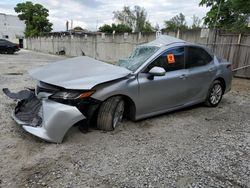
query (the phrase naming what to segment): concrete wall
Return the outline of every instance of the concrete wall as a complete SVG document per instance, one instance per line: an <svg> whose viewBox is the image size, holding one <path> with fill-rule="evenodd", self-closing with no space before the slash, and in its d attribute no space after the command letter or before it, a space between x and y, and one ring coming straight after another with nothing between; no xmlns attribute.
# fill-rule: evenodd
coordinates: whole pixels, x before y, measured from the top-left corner
<svg viewBox="0 0 250 188"><path fill-rule="evenodd" d="M76 35L68 36L53 36L33 38L27 38L25 42L26 42L26 48L29 49L46 53L56 54L62 49L64 49L67 56L80 56L84 53L86 55L94 58L100 60L110 62L117 62L119 59L127 57L137 45L149 42L155 39L156 35L155 33L145 34L134 33L127 36L123 34L107 35L104 36L99 34L95 35L90 35L74 36ZM190 32L180 33L179 36L185 40L196 43L205 44L207 39L205 38L200 38L200 31ZM178 33L171 32L167 32L168 35L176 37Z"/></svg>
<svg viewBox="0 0 250 188"><path fill-rule="evenodd" d="M103 38L102 35L76 36L52 36L46 37L30 38L26 39L26 48L32 50L44 52L46 53L57 54L61 49L65 49L66 55L71 56L81 56L83 53L88 56L95 58L99 60L110 62L117 62L120 58L127 57L136 46L140 44L146 43L155 39L156 38L155 34L146 35L132 34L125 36L123 34L119 35L106 35Z"/></svg>
<svg viewBox="0 0 250 188"><path fill-rule="evenodd" d="M122 34L108 35L104 36L99 34L95 35L71 36L55 36L32 38L26 39L26 47L29 49L53 54L57 54L61 49L65 49L66 55L71 56L80 56L84 54L93 58L111 63L116 62L120 59L128 57L128 56L136 46L154 40L156 37L156 33L146 34L133 33L126 36ZM215 37L215 31L197 30L188 31L176 33L173 32L165 33L171 36L179 36L180 38L193 43L204 45L211 49L220 57L222 57L233 63L234 68L250 65L250 35L232 34L225 34L218 32ZM250 68L237 71L236 75L250 78Z"/></svg>

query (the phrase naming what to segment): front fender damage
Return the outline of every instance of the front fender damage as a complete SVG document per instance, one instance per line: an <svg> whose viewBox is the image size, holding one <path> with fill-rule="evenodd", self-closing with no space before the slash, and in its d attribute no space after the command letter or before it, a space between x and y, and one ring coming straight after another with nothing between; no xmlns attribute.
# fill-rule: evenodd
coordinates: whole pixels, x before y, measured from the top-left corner
<svg viewBox="0 0 250 188"><path fill-rule="evenodd" d="M34 135L47 141L57 143L61 143L66 133L73 125L82 120L86 118L76 107L56 102L46 98L42 99L37 99L35 95L31 98L19 100L15 109L12 114L12 118L26 131Z"/></svg>

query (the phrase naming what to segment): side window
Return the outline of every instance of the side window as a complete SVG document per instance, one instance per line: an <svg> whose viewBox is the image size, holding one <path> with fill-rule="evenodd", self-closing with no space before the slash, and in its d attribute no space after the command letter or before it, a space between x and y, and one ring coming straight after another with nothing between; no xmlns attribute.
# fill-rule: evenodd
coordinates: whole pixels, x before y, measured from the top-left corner
<svg viewBox="0 0 250 188"><path fill-rule="evenodd" d="M146 72L147 72L152 68L156 66L164 68L166 72L173 71L181 69L184 69L184 47L178 47L166 51L155 60L147 67Z"/></svg>
<svg viewBox="0 0 250 188"><path fill-rule="evenodd" d="M207 64L211 62L212 61L212 57L203 49L198 47L187 47L187 51L186 62L186 68L196 67L198 66L202 66Z"/></svg>

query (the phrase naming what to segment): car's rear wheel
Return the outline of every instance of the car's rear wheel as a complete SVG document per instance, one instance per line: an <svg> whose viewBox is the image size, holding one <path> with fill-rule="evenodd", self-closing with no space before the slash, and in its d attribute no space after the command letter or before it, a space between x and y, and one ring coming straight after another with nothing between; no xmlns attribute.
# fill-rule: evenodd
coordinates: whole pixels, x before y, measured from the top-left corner
<svg viewBox="0 0 250 188"><path fill-rule="evenodd" d="M222 84L219 80L215 80L212 84L209 90L205 104L208 106L214 107L218 106L218 105L220 102L222 98L223 94L223 88Z"/></svg>
<svg viewBox="0 0 250 188"><path fill-rule="evenodd" d="M119 96L115 96L117 97L112 97L103 102L100 107L97 117L97 128L105 131L109 131L114 130L121 121L123 117L124 111L124 100Z"/></svg>
<svg viewBox="0 0 250 188"><path fill-rule="evenodd" d="M7 54L14 54L14 50L12 48L8 48L7 50Z"/></svg>

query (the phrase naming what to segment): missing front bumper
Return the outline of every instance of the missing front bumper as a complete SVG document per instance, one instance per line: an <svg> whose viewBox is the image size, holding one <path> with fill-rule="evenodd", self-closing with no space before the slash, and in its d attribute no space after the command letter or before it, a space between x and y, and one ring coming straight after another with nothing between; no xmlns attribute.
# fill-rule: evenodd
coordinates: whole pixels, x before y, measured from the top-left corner
<svg viewBox="0 0 250 188"><path fill-rule="evenodd" d="M69 129L72 125L86 118L76 107L63 104L45 98L43 99L37 99L35 95L30 98L24 99L18 102L16 107L12 114L12 118L20 125L21 125L23 129L30 133L47 141L57 143L61 143L65 134Z"/></svg>

